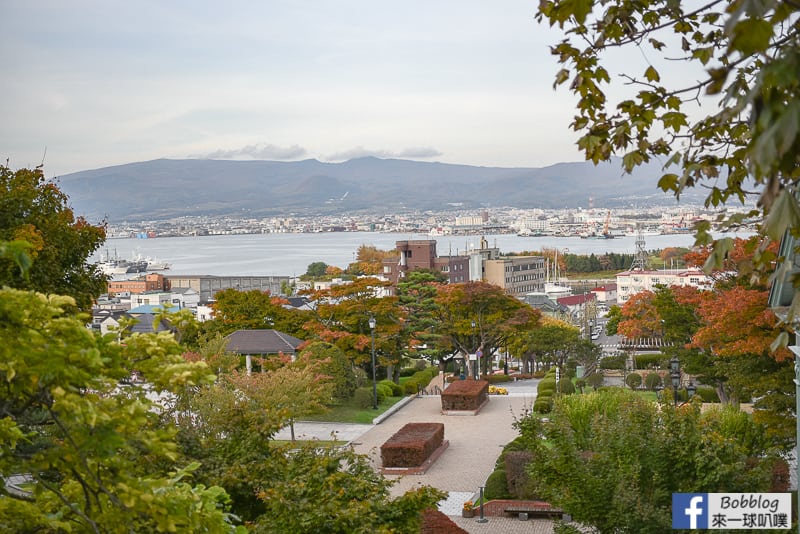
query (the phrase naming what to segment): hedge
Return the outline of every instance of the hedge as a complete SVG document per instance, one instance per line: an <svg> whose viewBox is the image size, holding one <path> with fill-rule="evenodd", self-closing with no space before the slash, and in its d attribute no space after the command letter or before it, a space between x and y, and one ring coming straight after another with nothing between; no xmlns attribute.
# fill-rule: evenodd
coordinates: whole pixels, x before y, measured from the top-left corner
<svg viewBox="0 0 800 534"><path fill-rule="evenodd" d="M404 390L403 386L392 381L387 379L388 380L381 380L377 385L383 385L388 387L391 391L391 396L395 397L404 396Z"/></svg>
<svg viewBox="0 0 800 534"><path fill-rule="evenodd" d="M662 385L662 380L661 376L657 373L651 372L646 376L644 381L646 389L650 391L655 391L658 387Z"/></svg>
<svg viewBox="0 0 800 534"><path fill-rule="evenodd" d="M666 368L666 358L664 354L640 354L633 357L636 369L661 368Z"/></svg>
<svg viewBox="0 0 800 534"><path fill-rule="evenodd" d="M373 393L371 387L362 387L356 389L353 397L353 401L359 408L368 408L373 406ZM376 387L377 399L379 405L385 398L380 389Z"/></svg>
<svg viewBox="0 0 800 534"><path fill-rule="evenodd" d="M511 494L508 491L506 475L505 470L499 469L491 473L486 482L484 497L487 500L502 499L508 499L512 498Z"/></svg>
<svg viewBox="0 0 800 534"><path fill-rule="evenodd" d="M708 386L701 386L697 388L696 395L699 395L703 400L703 402L712 403L719 403L719 397L717 392L715 388Z"/></svg>
<svg viewBox="0 0 800 534"><path fill-rule="evenodd" d="M536 399L533 406L533 410L537 413L543 414L551 412L552 406L551 396L548 395L544 396L539 395Z"/></svg>
<svg viewBox="0 0 800 534"><path fill-rule="evenodd" d="M570 379L565 377L559 381L559 393L567 395L575 393L576 389L574 384Z"/></svg>
<svg viewBox="0 0 800 534"><path fill-rule="evenodd" d="M378 383L376 386L376 391L379 398L385 398L393 396L393 389L385 384Z"/></svg>
<svg viewBox="0 0 800 534"><path fill-rule="evenodd" d="M482 378L486 379L490 384L508 382L512 381L514 379L510 375L500 374L495 374L493 375L487 375Z"/></svg>

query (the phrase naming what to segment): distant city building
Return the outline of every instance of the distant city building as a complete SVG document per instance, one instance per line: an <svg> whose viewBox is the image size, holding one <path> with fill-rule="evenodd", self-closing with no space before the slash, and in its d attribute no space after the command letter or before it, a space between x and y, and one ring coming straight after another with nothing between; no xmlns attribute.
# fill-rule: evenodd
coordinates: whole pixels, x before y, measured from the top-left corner
<svg viewBox="0 0 800 534"><path fill-rule="evenodd" d="M290 276L223 276L201 275L165 275L166 279L169 283L169 288L191 288L199 293L199 303L205 304L211 301L217 292L227 289L236 289L242 291L258 290L263 292L268 290L271 295L280 295L283 284L289 284Z"/></svg>
<svg viewBox="0 0 800 534"><path fill-rule="evenodd" d="M543 291L546 276L545 263L545 258L540 256L509 256L496 259L483 260L483 266L484 280L502 288L509 294L517 297L521 297L528 293L539 292Z"/></svg>
<svg viewBox="0 0 800 534"><path fill-rule="evenodd" d="M597 287L590 290L593 294L594 293L598 302L607 303L615 303L617 300L617 283L611 283L603 286Z"/></svg>
<svg viewBox="0 0 800 534"><path fill-rule="evenodd" d="M169 288L164 276L158 273L150 273L135 278L120 280L109 280L107 286L107 293L112 296L122 293L129 293L134 294L143 293L149 291L161 291Z"/></svg>
<svg viewBox="0 0 800 534"><path fill-rule="evenodd" d="M639 269L622 272L616 275L617 285L617 299L619 303L624 303L632 296L643 291L653 291L659 286L691 286L700 289L711 289L714 281L701 270L694 268L684 269L644 270Z"/></svg>
<svg viewBox="0 0 800 534"><path fill-rule="evenodd" d="M383 260L383 276L391 282L393 287L410 271L417 270L427 270L438 271L446 275L450 283L460 283L469 281L470 277L469 267L470 263L469 257L464 255L452 256L438 256L436 249L437 242L433 240L409 240L396 242L396 248L400 255Z"/></svg>

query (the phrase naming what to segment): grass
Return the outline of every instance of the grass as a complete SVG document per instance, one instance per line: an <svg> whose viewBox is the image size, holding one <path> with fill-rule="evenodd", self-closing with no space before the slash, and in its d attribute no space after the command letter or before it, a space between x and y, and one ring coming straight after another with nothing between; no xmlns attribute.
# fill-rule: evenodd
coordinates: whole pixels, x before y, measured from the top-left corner
<svg viewBox="0 0 800 534"><path fill-rule="evenodd" d="M305 418L306 420L332 422L350 423L371 424L374 418L383 413L405 397L389 397L380 402L377 411L371 407L362 408L351 403L344 403L331 407L329 411Z"/></svg>

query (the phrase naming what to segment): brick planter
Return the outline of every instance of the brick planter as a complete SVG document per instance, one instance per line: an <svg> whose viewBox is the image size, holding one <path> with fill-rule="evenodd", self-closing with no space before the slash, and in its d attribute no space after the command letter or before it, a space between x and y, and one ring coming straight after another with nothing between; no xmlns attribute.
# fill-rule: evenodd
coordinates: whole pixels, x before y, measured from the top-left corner
<svg viewBox="0 0 800 534"><path fill-rule="evenodd" d="M386 441L381 447L381 457L383 468L395 468L406 469L422 467L434 454L438 450L443 449L446 445L444 438L444 423L408 423Z"/></svg>
<svg viewBox="0 0 800 534"><path fill-rule="evenodd" d="M484 380L459 380L451 383L443 392L441 396L442 402L442 410L445 414L455 412L468 412L477 413L480 409L488 400L488 392L489 382Z"/></svg>

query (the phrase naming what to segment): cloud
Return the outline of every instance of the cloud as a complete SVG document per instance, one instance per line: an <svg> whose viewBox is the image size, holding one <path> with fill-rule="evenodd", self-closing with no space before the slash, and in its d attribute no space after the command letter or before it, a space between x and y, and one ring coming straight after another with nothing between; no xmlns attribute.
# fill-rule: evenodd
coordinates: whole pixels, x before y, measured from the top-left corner
<svg viewBox="0 0 800 534"><path fill-rule="evenodd" d="M367 157L390 158L416 158L423 159L437 157L443 154L434 148L430 147L413 147L407 148L398 152L386 150L380 150L366 149L362 145L348 150L332 154L325 157L326 161L345 161L358 158Z"/></svg>
<svg viewBox="0 0 800 534"><path fill-rule="evenodd" d="M282 147L270 144L262 144L258 145L249 145L235 149L220 149L210 153L202 155L197 155L191 156L203 159L235 159L246 158L270 160L295 160L306 156L308 150L298 145L294 145L286 147Z"/></svg>

